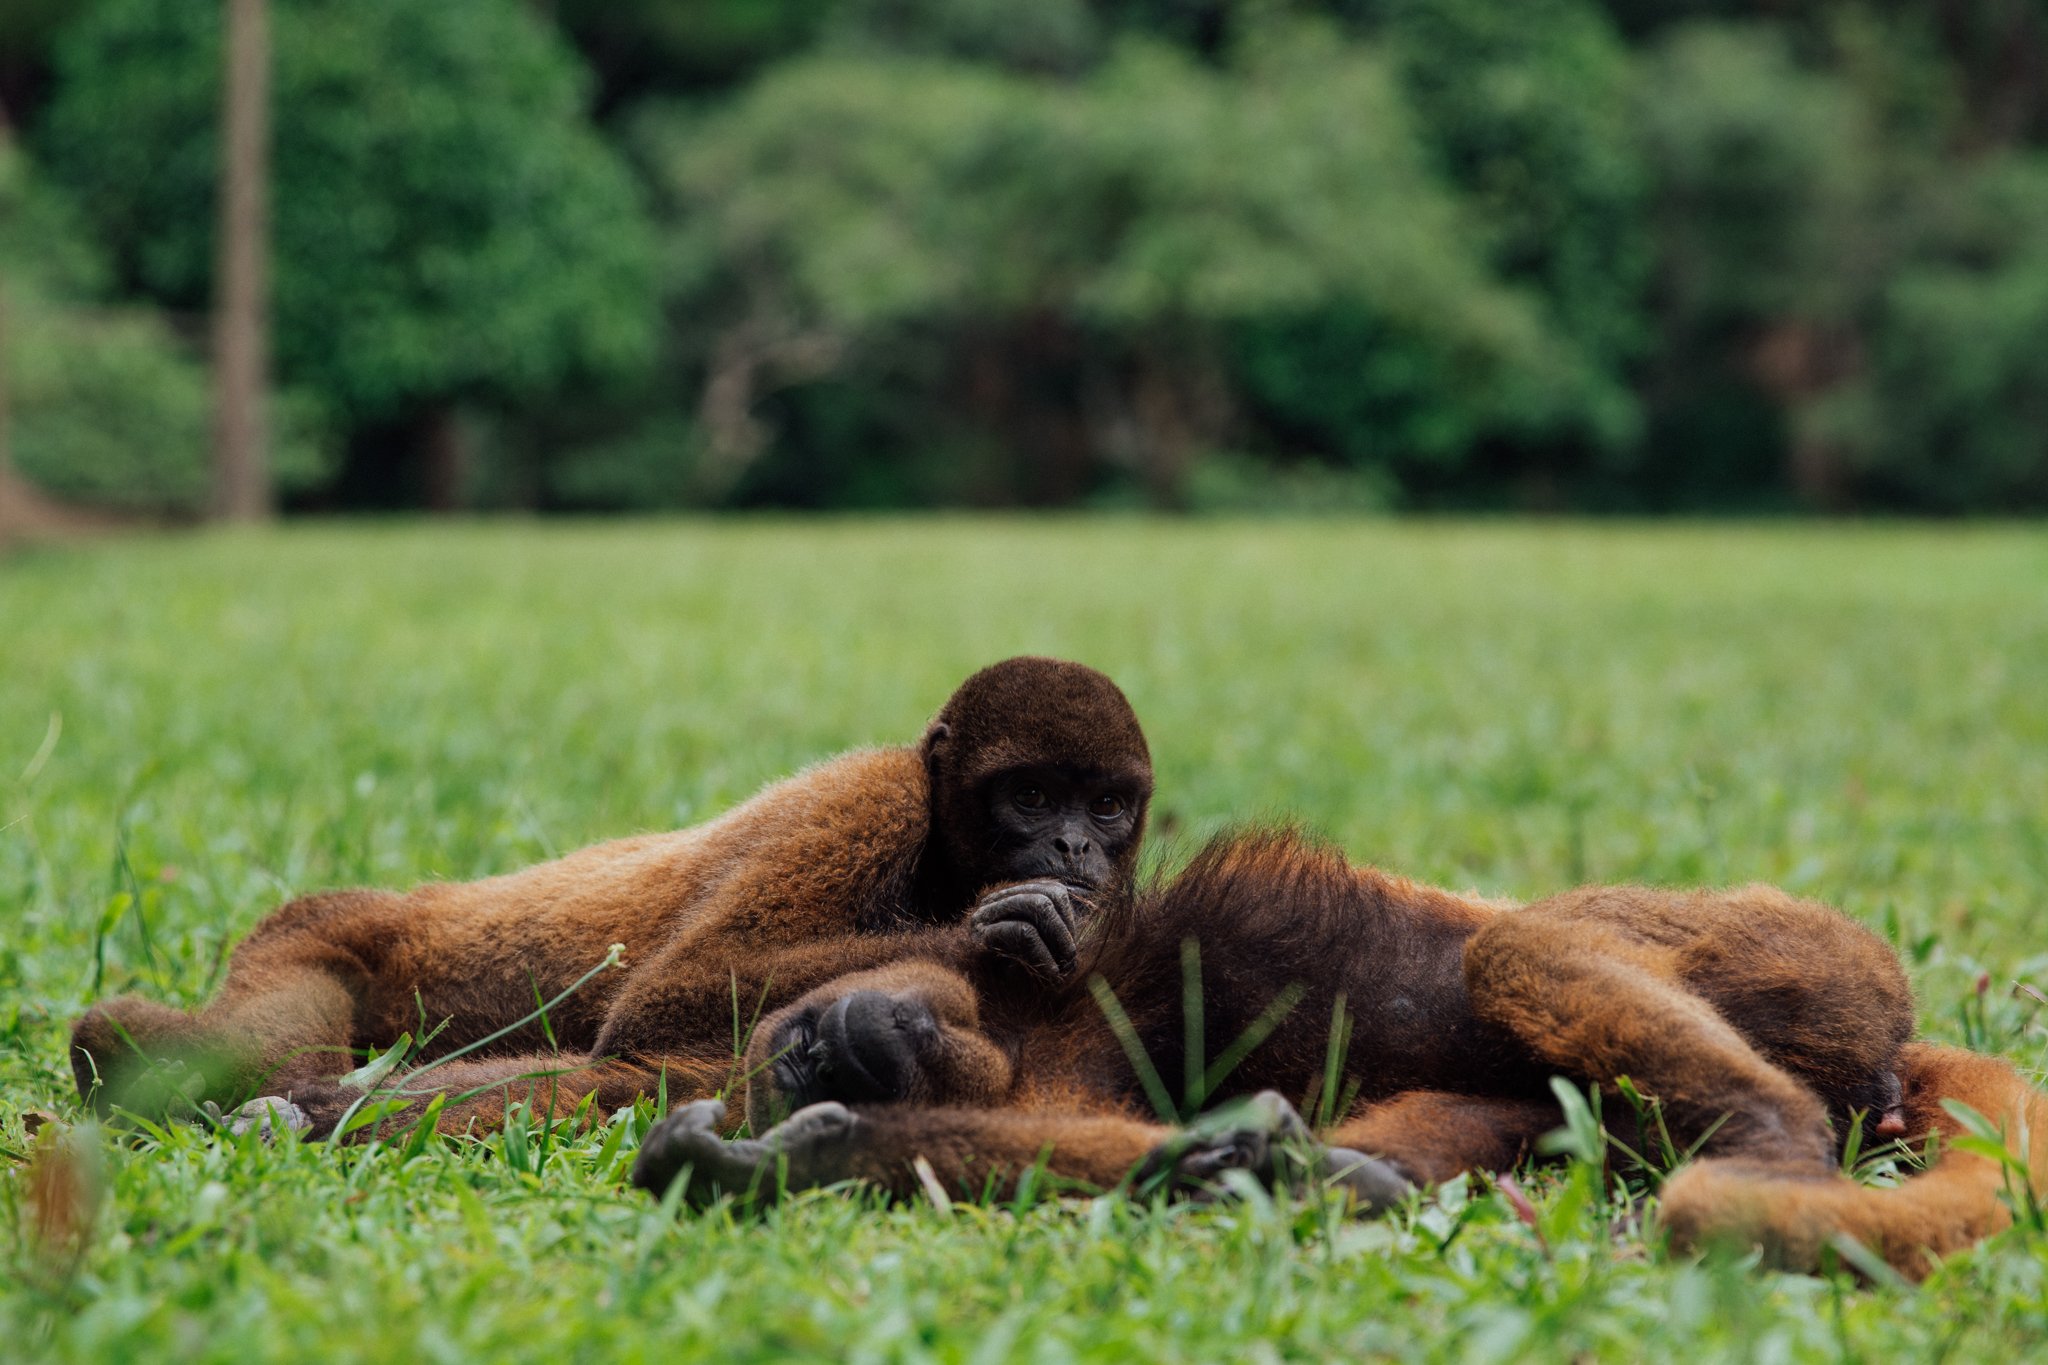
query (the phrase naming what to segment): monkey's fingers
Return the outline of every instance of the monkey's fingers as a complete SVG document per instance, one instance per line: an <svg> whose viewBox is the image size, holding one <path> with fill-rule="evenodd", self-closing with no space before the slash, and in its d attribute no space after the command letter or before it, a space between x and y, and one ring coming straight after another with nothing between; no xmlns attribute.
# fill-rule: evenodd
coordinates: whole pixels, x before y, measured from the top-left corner
<svg viewBox="0 0 2048 1365"><path fill-rule="evenodd" d="M667 1124L673 1124L680 1129L718 1133L723 1127L729 1109L724 1100L714 1098L691 1102L671 1111L657 1127Z"/></svg>
<svg viewBox="0 0 2048 1365"><path fill-rule="evenodd" d="M1082 892L1065 882L1051 878L1004 885L986 893L976 910L975 919L979 920L984 912L995 906L1019 899L1034 899L1044 902L1070 935L1076 932L1089 907L1089 903ZM996 918L1009 918L1015 915L994 911Z"/></svg>
<svg viewBox="0 0 2048 1365"><path fill-rule="evenodd" d="M1267 1091L1199 1117L1190 1128L1153 1151L1139 1167L1135 1179L1141 1193L1160 1184L1201 1200L1229 1192L1219 1180L1229 1170L1244 1170L1269 1189L1311 1190L1324 1187L1340 1190L1364 1213L1378 1213L1403 1202L1416 1186L1395 1164L1353 1149L1320 1145L1294 1107L1278 1092Z"/></svg>
<svg viewBox="0 0 2048 1365"><path fill-rule="evenodd" d="M1012 890L983 902L971 918L972 931L983 947L1018 960L1041 974L1057 980L1071 970L1077 958L1075 919L1070 898L1051 896L1034 885L1024 890Z"/></svg>
<svg viewBox="0 0 2048 1365"><path fill-rule="evenodd" d="M291 1111L283 1116L309 1140L327 1140L346 1115L365 1099L363 1090L333 1080L295 1081L290 1093ZM244 1115L260 1120L267 1099L258 1098L228 1114L230 1122ZM305 1120L303 1128L294 1119L294 1115Z"/></svg>
<svg viewBox="0 0 2048 1365"><path fill-rule="evenodd" d="M1076 924L1089 907L1086 890L1072 883L1054 878L1044 878L1009 885L1000 889L998 895L1025 892L1041 895L1053 902L1070 924Z"/></svg>
<svg viewBox="0 0 2048 1365"><path fill-rule="evenodd" d="M1061 979L1072 966L1073 959L1069 957L1064 962L1057 956L1037 926L1021 921L1009 921L978 928L974 934L984 949L1020 963L1037 975L1055 981Z"/></svg>

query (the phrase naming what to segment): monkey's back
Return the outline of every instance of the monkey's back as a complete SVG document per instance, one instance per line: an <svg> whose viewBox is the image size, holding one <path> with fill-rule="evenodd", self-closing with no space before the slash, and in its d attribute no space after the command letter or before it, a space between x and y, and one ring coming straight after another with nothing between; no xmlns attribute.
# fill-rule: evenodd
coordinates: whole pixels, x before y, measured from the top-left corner
<svg viewBox="0 0 2048 1365"><path fill-rule="evenodd" d="M842 755L772 784L739 806L699 826L610 840L519 871L465 883L426 883L402 894L380 893L385 911L376 917L355 916L342 932L375 987L363 1001L361 1032L375 1043L448 1017L458 1021L441 1038L452 1047L501 1027L567 989L604 959L612 943L625 945L624 968L589 979L550 1013L552 1027L566 1046L587 1046L628 978L666 946L694 935L740 936L756 949L804 939L819 914L887 917L900 913L901 885L861 885L857 870L909 868L927 828L927 778L913 748L866 749ZM260 923L250 941L291 928L302 913L295 902Z"/></svg>
<svg viewBox="0 0 2048 1365"><path fill-rule="evenodd" d="M1194 1044L1193 1074L1202 1074L1233 1053L1243 1058L1208 1089L1206 1099L1272 1088L1298 1097L1321 1082L1335 1050L1342 1087L1367 1100L1411 1089L1454 1088L1469 1093L1522 1094L1530 1089L1529 1056L1510 1035L1476 1018L1464 988L1463 944L1498 912L1497 907L1347 863L1341 854L1289 830L1227 836L1211 843L1170 884L1152 888L1102 926L1082 976L1100 975L1128 1017L1132 1038L1172 1091L1182 1091ZM1084 991L1067 1006L1068 1031L1095 1035L1089 1061L1123 1071L1126 1088L1137 1086L1124 1043L1095 1003Z"/></svg>

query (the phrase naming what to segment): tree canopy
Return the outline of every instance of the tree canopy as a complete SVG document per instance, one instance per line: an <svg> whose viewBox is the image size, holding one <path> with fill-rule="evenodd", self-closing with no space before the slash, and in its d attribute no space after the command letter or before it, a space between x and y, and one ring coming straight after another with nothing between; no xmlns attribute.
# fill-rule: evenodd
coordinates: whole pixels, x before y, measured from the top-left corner
<svg viewBox="0 0 2048 1365"><path fill-rule="evenodd" d="M588 80L570 48L525 6L493 0L274 0L274 227L276 346L280 371L354 423L400 418L422 406L466 397L521 406L577 383L646 366L655 318L651 241L639 190L622 159L584 118ZM221 37L219 6L170 0L104 0L65 32L55 51L56 92L37 130L37 146L52 172L74 193L109 248L124 283L178 310L205 307L211 286Z"/></svg>
<svg viewBox="0 0 2048 1365"><path fill-rule="evenodd" d="M2048 16L2010 0L1655 6L1631 0L1044 0L703 0L561 0L275 0L275 349L298 425L346 458L300 462L299 495L334 505L399 505L419 495L413 468L458 414L480 457L468 496L484 503L551 506L1044 504L2010 509L2048 503L2041 299L2048 273L2048 66L1998 56L2048 50ZM69 297L117 306L172 371L193 364L189 320L211 297L220 7L170 0L23 7L0 62L0 104L25 128L33 181L64 192L99 282ZM41 465L51 488L120 487L118 438ZM165 430L185 430L196 407L140 373L105 385L159 394ZM66 372L138 363L104 331L109 351Z"/></svg>

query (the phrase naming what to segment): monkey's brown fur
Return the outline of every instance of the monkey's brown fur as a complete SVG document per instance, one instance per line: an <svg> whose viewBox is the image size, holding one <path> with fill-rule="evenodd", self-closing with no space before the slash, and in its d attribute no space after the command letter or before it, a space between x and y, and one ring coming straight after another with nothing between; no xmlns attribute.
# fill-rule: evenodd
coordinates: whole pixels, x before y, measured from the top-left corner
<svg viewBox="0 0 2048 1365"><path fill-rule="evenodd" d="M1133 834L1114 862L1111 891L1131 878L1152 778L1143 734L1123 694L1104 675L1074 663L1019 657L980 671L955 691L918 744L850 753L775 784L719 819L685 830L617 839L517 873L470 883L424 885L404 894L363 889L301 897L263 919L237 949L215 1000L191 1014L132 996L103 1002L74 1024L71 1054L80 1091L102 1105L155 1108L168 1101L164 1062L189 1064L205 1085L184 1099L240 1100L259 1090L292 1094L326 1124L356 1095L324 1082L352 1066L349 1055L443 1023L433 1052L444 1054L516 1023L603 961L612 943L625 945L624 969L602 972L548 1013L555 1053L537 1022L518 1028L490 1050L434 1069L431 1087L453 1099L482 1085L498 1088L445 1108L439 1123L447 1131L499 1118L507 1100L535 1093L565 1112L587 1093L608 1110L665 1084L671 1097L710 1093L731 1078L736 1037L764 996L771 1007L835 976L898 957L969 910L989 877L970 802L989 775L1023 764L1123 775L1136 795ZM538 1073L559 1073L536 1085L512 1083Z"/></svg>
<svg viewBox="0 0 2048 1365"><path fill-rule="evenodd" d="M1300 1002L1209 1099L1269 1089L1305 1098L1320 1085L1338 999L1353 1023L1341 1074L1356 1100L1322 1139L1335 1156L1374 1155L1415 1183L1513 1166L1560 1117L1546 1084L1557 1073L1611 1091L1622 1076L1658 1101L1680 1147L1704 1140L1703 1156L1664 1186L1662 1219L1680 1246L1724 1239L1764 1247L1775 1264L1811 1269L1834 1234L1848 1232L1908 1276L2006 1223L1997 1162L1955 1150L1894 1190L1860 1186L1839 1172L1839 1136L1853 1113L1910 1141L1959 1131L1939 1102L1959 1098L2027 1138L2034 1170L2048 1176L2048 1103L2001 1061L1909 1041L1914 1013L1903 971L1885 943L1834 910L1764 886L1688 894L1636 887L1588 888L1513 909L1461 897L1348 863L1289 835L1261 835L1213 844L1172 886L1103 924L1086 966L1110 985L1155 1070L1178 1095L1187 1066L1183 941L1200 945L1203 1062L1219 1055L1284 988L1306 988ZM809 1013L855 991L878 990L927 1007L938 1026L911 1105L858 1106L783 1158L810 1183L858 1176L904 1194L917 1188L909 1163L920 1155L946 1183L969 1193L1016 1177L1044 1156L1052 1174L1107 1188L1175 1141L1175 1130L1152 1121L1125 1049L1086 989L1004 1003L979 1000L942 961L899 963L828 984L764 1022L753 1045L759 1062ZM651 1134L643 1160L650 1181L708 1150L681 1131ZM786 1072L766 1067L751 1082L748 1112L761 1133L790 1101Z"/></svg>

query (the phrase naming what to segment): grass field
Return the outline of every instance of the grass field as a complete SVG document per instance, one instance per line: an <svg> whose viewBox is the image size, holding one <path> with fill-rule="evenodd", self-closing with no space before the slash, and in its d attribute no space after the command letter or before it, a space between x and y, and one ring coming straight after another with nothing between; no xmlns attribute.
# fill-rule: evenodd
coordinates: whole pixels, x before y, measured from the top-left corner
<svg viewBox="0 0 2048 1365"><path fill-rule="evenodd" d="M940 520L896 523L382 526L152 539L32 553L0 563L0 1147L22 1152L29 1110L73 1118L62 1022L96 994L135 989L186 1002L205 996L236 936L294 892L502 872L606 836L703 819L796 766L851 745L910 739L960 676L1005 653L1059 652L1117 676L1146 722L1158 767L1162 857L1234 821L1292 813L1360 859L1462 888L1527 897L1580 880L1771 881L1842 905L1901 945L1930 1035L2048 1062L2048 1025L2012 985L2048 983L2048 534L2029 529L1715 528ZM17 1177L6 1175L0 1356L72 1360L1226 1359L1993 1359L2048 1349L2048 1241L2013 1232L1907 1292L1669 1258L1552 1179L1535 1181L1548 1249L1492 1193L1454 1191L1385 1223L1344 1223L1313 1204L1152 1210L1109 1199L1017 1210L805 1196L764 1217L664 1215L620 1180L626 1153L519 1132L418 1153L216 1143L181 1129L163 1143L103 1147L111 1193L76 1265L27 1238Z"/></svg>

